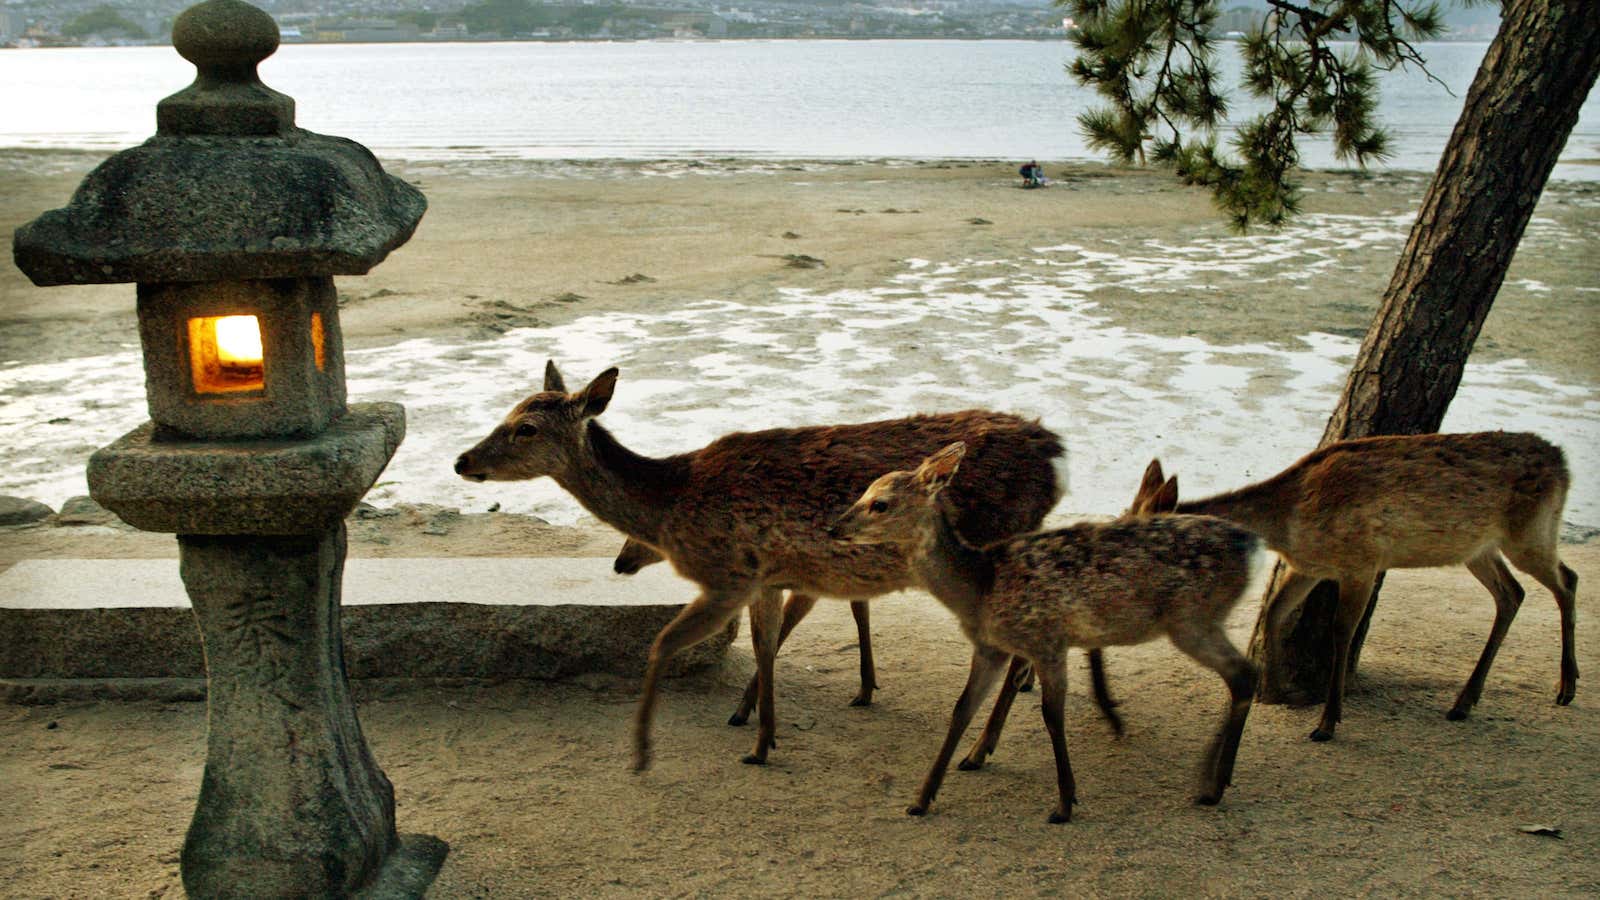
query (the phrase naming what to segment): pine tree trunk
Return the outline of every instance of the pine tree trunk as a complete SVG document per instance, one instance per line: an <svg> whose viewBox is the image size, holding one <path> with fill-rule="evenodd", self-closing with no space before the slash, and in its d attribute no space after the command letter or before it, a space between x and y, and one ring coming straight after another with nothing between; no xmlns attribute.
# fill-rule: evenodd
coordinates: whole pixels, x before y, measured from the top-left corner
<svg viewBox="0 0 1600 900"><path fill-rule="evenodd" d="M1323 434L1322 444L1370 435L1436 432L1462 377L1465 364L1544 186L1600 70L1600 3L1595 0L1514 0L1506 5L1502 26L1486 53L1377 314L1354 363L1340 401ZM1330 581L1314 590L1295 625L1272 647L1259 620L1250 649L1263 670L1260 700L1271 703L1319 701L1326 694L1331 660L1331 621L1337 595ZM1352 676L1377 596L1376 588L1348 659Z"/></svg>

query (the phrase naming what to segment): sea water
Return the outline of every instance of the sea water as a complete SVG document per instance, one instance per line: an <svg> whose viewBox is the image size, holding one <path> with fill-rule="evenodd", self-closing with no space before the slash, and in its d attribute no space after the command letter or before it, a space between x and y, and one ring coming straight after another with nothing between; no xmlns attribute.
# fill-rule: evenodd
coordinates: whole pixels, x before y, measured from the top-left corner
<svg viewBox="0 0 1600 900"><path fill-rule="evenodd" d="M260 67L267 84L296 98L300 126L356 139L389 159L496 158L909 158L1096 159L1076 125L1077 115L1101 102L1066 73L1075 49L1062 39L1039 41L867 40L378 44L286 45ZM169 47L0 50L0 146L117 149L140 142L154 131L154 104L192 81L195 71ZM1429 171L1435 167L1487 45L1480 43L1421 44L1433 78L1413 68L1381 74L1379 116L1394 138L1389 168ZM1559 178L1600 178L1600 167L1576 162L1600 160L1600 96L1592 96L1554 174ZM1326 137L1304 141L1304 163L1312 168L1338 165ZM1230 44L1221 57L1230 84L1239 66ZM1237 91L1232 98L1236 117L1257 107Z"/></svg>

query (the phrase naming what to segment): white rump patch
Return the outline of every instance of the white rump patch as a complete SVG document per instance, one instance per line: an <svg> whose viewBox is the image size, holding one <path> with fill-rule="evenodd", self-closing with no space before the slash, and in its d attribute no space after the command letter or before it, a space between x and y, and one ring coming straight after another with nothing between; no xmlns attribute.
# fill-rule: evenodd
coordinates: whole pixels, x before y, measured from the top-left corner
<svg viewBox="0 0 1600 900"><path fill-rule="evenodd" d="M1062 443L1062 452L1052 460L1051 464L1055 474L1054 497L1054 504L1058 504L1070 492L1069 469L1069 456L1064 437Z"/></svg>
<svg viewBox="0 0 1600 900"><path fill-rule="evenodd" d="M1252 597L1263 598L1276 564L1279 560L1279 556L1268 548L1264 541L1257 537L1256 547L1249 560L1247 581L1238 599L1244 600Z"/></svg>

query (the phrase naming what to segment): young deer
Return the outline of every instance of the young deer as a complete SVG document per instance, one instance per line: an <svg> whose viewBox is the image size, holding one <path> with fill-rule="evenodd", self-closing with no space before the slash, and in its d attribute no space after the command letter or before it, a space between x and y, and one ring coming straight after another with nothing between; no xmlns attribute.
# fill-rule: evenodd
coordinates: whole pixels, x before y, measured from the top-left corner
<svg viewBox="0 0 1600 900"><path fill-rule="evenodd" d="M1273 478L1228 493L1176 505L1176 512L1213 515L1234 521L1259 534L1287 563L1288 573L1264 607L1269 647L1318 581L1337 581L1339 597L1332 638L1332 674L1321 722L1309 737L1316 742L1330 740L1340 719L1351 641L1369 602L1376 576L1389 569L1464 565L1493 595L1497 610L1485 648L1446 718L1463 720L1480 697L1487 673L1525 594L1505 564L1506 559L1552 591L1560 611L1562 647L1556 704L1567 705L1573 699L1578 675L1574 646L1575 573L1557 558L1557 540L1570 478L1561 449L1530 433L1488 432L1375 437L1337 442L1310 453Z"/></svg>
<svg viewBox="0 0 1600 900"><path fill-rule="evenodd" d="M928 458L914 471L894 471L877 479L829 531L852 545L893 545L906 553L921 584L955 614L974 649L969 677L952 715L949 732L909 814L924 815L935 796L961 736L1013 655L1032 663L1042 689L1042 710L1056 760L1060 804L1048 818L1053 823L1069 821L1076 794L1062 724L1066 679L1065 657L1069 646L1094 648L1141 643L1165 634L1177 648L1223 677L1231 696L1228 714L1206 751L1197 803L1217 804L1230 781L1238 745L1258 679L1254 666L1231 645L1222 628L1226 615L1266 567L1259 537L1216 518L1172 515L1077 526L1014 537L977 550L958 535L944 490L956 476L967 447L958 441Z"/></svg>
<svg viewBox="0 0 1600 900"><path fill-rule="evenodd" d="M1017 692L1028 688L1019 676L1032 677L1027 661L1022 656L1014 656L1008 676L1002 687L990 716L969 754L957 764L958 770L969 771L981 769L989 756L994 753ZM1159 464L1153 463L1146 470L1133 502L1120 518L1126 520L1146 518L1159 513L1172 512L1177 504L1177 479L1163 480ZM1114 708L1116 704L1109 699L1100 649L1090 649L1089 656L1092 689L1103 714L1118 738L1124 734L1123 723Z"/></svg>
<svg viewBox="0 0 1600 900"><path fill-rule="evenodd" d="M870 706L873 692L877 687L871 641L869 608L866 601L857 600L849 602L857 630L859 653L860 689L849 705L855 707ZM619 574L633 575L643 568L661 561L663 557L647 545L628 537L614 561L613 570ZM781 626L776 641L778 651L796 625L808 615L819 599L813 595L790 591L783 607ZM758 690L758 677L754 675L749 681L737 709L728 720L730 725L743 726L756 705Z"/></svg>
<svg viewBox="0 0 1600 900"><path fill-rule="evenodd" d="M650 727L661 673L675 654L717 632L739 610L749 605L759 688L759 733L748 763L762 764L775 741L773 667L781 616L781 590L860 601L910 586L913 582L904 554L895 548L847 546L827 538L826 526L881 470L910 465L940 446L961 438L973 446L973 473L951 489L961 532L983 543L1034 528L1059 498L1065 483L1055 467L1065 461L1061 439L1037 423L1004 414L974 410L853 425L780 429L727 435L696 451L651 459L631 452L594 420L610 402L619 372L609 368L577 393L569 393L552 363L546 369L545 390L523 400L482 442L457 458L455 472L471 480L524 480L550 475L594 515L668 559L680 575L699 584L701 594L658 634L651 648L634 728L634 767L643 770L651 759Z"/></svg>

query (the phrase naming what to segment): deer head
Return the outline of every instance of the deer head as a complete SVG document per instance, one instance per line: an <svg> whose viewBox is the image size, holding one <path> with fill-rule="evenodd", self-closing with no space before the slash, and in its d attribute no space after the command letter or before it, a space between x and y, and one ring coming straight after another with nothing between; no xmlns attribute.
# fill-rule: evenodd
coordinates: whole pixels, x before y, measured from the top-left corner
<svg viewBox="0 0 1600 900"><path fill-rule="evenodd" d="M862 495L829 529L829 535L835 539L860 544L886 543L913 544L922 540L933 516L938 514L939 495L952 480L966 451L965 442L956 442L930 456L914 471L898 471L885 474L873 482Z"/></svg>
<svg viewBox="0 0 1600 900"><path fill-rule="evenodd" d="M471 481L504 480L527 480L561 473L576 463L584 447L586 422L605 410L613 394L618 371L615 367L605 370L579 392L567 393L562 377L551 360L546 367L544 389L519 402L500 424L475 446L458 457L454 467L457 474Z"/></svg>

